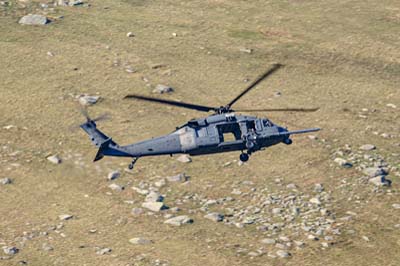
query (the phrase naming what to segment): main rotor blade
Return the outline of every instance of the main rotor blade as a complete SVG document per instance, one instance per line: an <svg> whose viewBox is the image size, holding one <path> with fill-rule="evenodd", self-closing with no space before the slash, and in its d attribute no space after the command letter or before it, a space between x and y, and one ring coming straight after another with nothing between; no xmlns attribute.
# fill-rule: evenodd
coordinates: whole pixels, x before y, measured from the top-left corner
<svg viewBox="0 0 400 266"><path fill-rule="evenodd" d="M274 64L273 67L266 72L258 78L252 83L240 94L227 105L228 109L230 107L244 95L248 92L258 84L270 75L276 71L284 65L278 64Z"/></svg>
<svg viewBox="0 0 400 266"><path fill-rule="evenodd" d="M195 110L200 111L207 112L212 111L217 109L218 108L199 105L198 105L182 102L175 101L150 97L143 96L139 95L137 95L131 94L133 95L128 95L123 98L126 99L135 99L164 104L181 107Z"/></svg>
<svg viewBox="0 0 400 266"><path fill-rule="evenodd" d="M314 112L320 109L318 108L269 108L265 109L234 109L234 111L243 112Z"/></svg>

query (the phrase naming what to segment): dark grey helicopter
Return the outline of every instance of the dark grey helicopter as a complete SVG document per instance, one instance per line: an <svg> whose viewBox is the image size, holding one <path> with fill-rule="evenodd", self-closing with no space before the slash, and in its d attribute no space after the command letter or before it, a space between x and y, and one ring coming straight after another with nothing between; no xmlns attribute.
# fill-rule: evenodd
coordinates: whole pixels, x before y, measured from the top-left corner
<svg viewBox="0 0 400 266"><path fill-rule="evenodd" d="M233 110L232 105L264 79L280 68L283 65L277 64L257 79L240 94L225 106L217 107L211 107L136 95L127 95L124 99L135 99L187 108L205 112L215 112L211 115L206 117L191 120L179 127L172 133L140 142L124 146L120 146L109 137L96 128L96 119L92 119L86 114L87 122L79 126L89 135L91 140L99 149L94 161L98 161L105 156L132 157L133 159L128 169L133 169L135 163L140 157L149 156L168 155L179 154L200 155L234 151L241 151L240 158L242 162L248 161L250 155L255 152L279 143L284 143L288 145L292 143L290 136L296 134L319 131L319 128L315 128L292 131L290 131L273 123L267 118L258 118L254 116L240 115L236 115L234 111L291 111L310 112L315 111L319 108L311 109L298 108L284 109L265 109Z"/></svg>

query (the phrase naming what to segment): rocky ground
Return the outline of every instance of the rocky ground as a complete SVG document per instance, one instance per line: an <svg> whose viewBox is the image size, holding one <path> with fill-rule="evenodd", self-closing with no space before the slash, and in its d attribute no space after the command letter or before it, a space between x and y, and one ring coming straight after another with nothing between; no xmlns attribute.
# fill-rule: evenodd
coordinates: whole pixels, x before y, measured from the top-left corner
<svg viewBox="0 0 400 266"><path fill-rule="evenodd" d="M395 1L254 1L250 2L230 1L25 1L0 1L0 127L0 265L400 265L400 211L399 186L400 168L400 144L399 41L400 5ZM228 101L275 61L286 66L240 101L240 107L320 107L314 114L284 113L259 114L291 129L322 127L322 131L312 135L295 136L292 146L279 145L253 155L248 163L241 164L236 153L196 157L181 156L139 159L135 170L127 170L128 159L107 158L92 164L96 150L77 126L84 121L78 109L85 105L93 116L108 113L111 119L99 122L99 127L121 145L168 133L191 118L203 114L180 109L122 100L125 94L136 93L216 106Z"/></svg>

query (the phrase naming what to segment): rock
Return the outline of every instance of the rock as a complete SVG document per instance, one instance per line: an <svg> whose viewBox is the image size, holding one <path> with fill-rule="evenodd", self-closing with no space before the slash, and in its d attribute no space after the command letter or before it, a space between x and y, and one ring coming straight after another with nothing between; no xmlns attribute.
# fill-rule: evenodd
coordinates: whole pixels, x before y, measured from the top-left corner
<svg viewBox="0 0 400 266"><path fill-rule="evenodd" d="M295 184L291 183L292 184L288 184L286 187L286 188L291 189L296 189L297 187Z"/></svg>
<svg viewBox="0 0 400 266"><path fill-rule="evenodd" d="M174 217L169 219L163 222L166 224L168 224L176 226L180 226L184 224L189 224L193 223L193 219L192 219L185 215L181 215L181 216Z"/></svg>
<svg viewBox="0 0 400 266"><path fill-rule="evenodd" d="M158 212L162 210L168 208L161 202L144 202L142 205L142 207L154 212Z"/></svg>
<svg viewBox="0 0 400 266"><path fill-rule="evenodd" d="M392 207L395 209L400 209L400 204L394 203L396 204L392 204Z"/></svg>
<svg viewBox="0 0 400 266"><path fill-rule="evenodd" d="M83 5L83 1L81 0L70 0L68 3L69 6L74 6Z"/></svg>
<svg viewBox="0 0 400 266"><path fill-rule="evenodd" d="M104 255L108 253L111 253L112 249L108 248L103 248L101 249L100 249L95 253L99 255Z"/></svg>
<svg viewBox="0 0 400 266"><path fill-rule="evenodd" d="M151 242L153 241L143 238L139 237L137 238L133 238L129 240L129 243L136 245L145 245L153 243Z"/></svg>
<svg viewBox="0 0 400 266"><path fill-rule="evenodd" d="M279 239L280 240L284 242L290 242L290 239L288 237L284 236L280 236Z"/></svg>
<svg viewBox="0 0 400 266"><path fill-rule="evenodd" d="M18 253L19 251L19 249L15 247L3 246L2 249L3 247L3 252L7 255L14 255Z"/></svg>
<svg viewBox="0 0 400 266"><path fill-rule="evenodd" d="M283 210L280 208L274 208L273 207L272 212L274 215L278 215L278 214L282 213Z"/></svg>
<svg viewBox="0 0 400 266"><path fill-rule="evenodd" d="M397 107L395 104L389 103L387 104L386 105L386 106L392 108L396 109Z"/></svg>
<svg viewBox="0 0 400 266"><path fill-rule="evenodd" d="M371 241L370 240L367 236L362 236L363 240L365 240L367 242Z"/></svg>
<svg viewBox="0 0 400 266"><path fill-rule="evenodd" d="M386 175L389 173L386 170L386 169L378 167L369 167L364 169L363 168L363 173L369 177L372 178L378 176Z"/></svg>
<svg viewBox="0 0 400 266"><path fill-rule="evenodd" d="M264 238L266 239L262 239L261 242L261 243L271 245L276 244L276 240L274 239L268 238Z"/></svg>
<svg viewBox="0 0 400 266"><path fill-rule="evenodd" d="M62 162L61 158L57 155L53 155L48 157L47 156L47 160L52 163L55 164L60 164Z"/></svg>
<svg viewBox="0 0 400 266"><path fill-rule="evenodd" d="M159 83L153 91L153 93L160 93L158 94L170 93L174 91L174 89L172 87L160 84Z"/></svg>
<svg viewBox="0 0 400 266"><path fill-rule="evenodd" d="M111 181L112 180L114 180L120 177L120 175L121 175L119 171L113 171L109 173L107 177L107 179Z"/></svg>
<svg viewBox="0 0 400 266"><path fill-rule="evenodd" d="M124 187L114 183L113 183L108 186L111 190L118 192L122 192L120 191L124 190Z"/></svg>
<svg viewBox="0 0 400 266"><path fill-rule="evenodd" d="M129 32L125 35L128 37L134 37L135 35L131 32Z"/></svg>
<svg viewBox="0 0 400 266"><path fill-rule="evenodd" d="M335 157L334 162L341 166L345 168L349 168L352 167L352 164L346 160L342 158L336 158Z"/></svg>
<svg viewBox="0 0 400 266"><path fill-rule="evenodd" d="M144 212L142 208L133 208L131 211L132 214L136 216L140 215Z"/></svg>
<svg viewBox="0 0 400 266"><path fill-rule="evenodd" d="M184 163L188 163L192 162L192 160L189 156L189 155L184 154L180 156L177 158L178 161Z"/></svg>
<svg viewBox="0 0 400 266"><path fill-rule="evenodd" d="M208 219L215 222L219 222L223 221L224 217L222 214L215 212L211 212L213 213L209 213L204 216L204 218Z"/></svg>
<svg viewBox="0 0 400 266"><path fill-rule="evenodd" d="M161 179L155 182L154 183L155 186L159 188L164 187L166 185L166 181L165 179Z"/></svg>
<svg viewBox="0 0 400 266"><path fill-rule="evenodd" d="M295 239L294 244L299 248L303 248L305 245L305 243L301 241L296 241Z"/></svg>
<svg viewBox="0 0 400 266"><path fill-rule="evenodd" d="M135 73L136 71L133 67L129 66L128 65L125 69L126 72L129 73Z"/></svg>
<svg viewBox="0 0 400 266"><path fill-rule="evenodd" d="M0 185L5 185L13 183L11 182L13 181L9 178L1 178L0 181Z"/></svg>
<svg viewBox="0 0 400 266"><path fill-rule="evenodd" d="M83 95L78 98L79 103L84 106L94 105L95 104L100 100L100 96L93 96L87 95Z"/></svg>
<svg viewBox="0 0 400 266"><path fill-rule="evenodd" d="M246 48L242 48L241 47L240 52L247 53L251 54L253 51L253 49Z"/></svg>
<svg viewBox="0 0 400 266"><path fill-rule="evenodd" d="M73 218L73 215L65 214L61 214L63 215L59 215L59 219L61 220L65 220L63 221L68 220L69 220Z"/></svg>
<svg viewBox="0 0 400 266"><path fill-rule="evenodd" d="M164 198L160 193L152 191L153 192L151 192L146 196L145 201L146 202L161 202L165 199Z"/></svg>
<svg viewBox="0 0 400 266"><path fill-rule="evenodd" d="M315 197L313 198L312 198L308 201L311 203L318 205L322 204L321 203L320 199L319 199Z"/></svg>
<svg viewBox="0 0 400 266"><path fill-rule="evenodd" d="M137 187L132 187L132 189L141 195L145 195L149 194L149 191L145 189L141 189Z"/></svg>
<svg viewBox="0 0 400 266"><path fill-rule="evenodd" d="M291 256L292 255L288 252L283 250L279 250L275 253L280 257L283 258L287 258Z"/></svg>
<svg viewBox="0 0 400 266"><path fill-rule="evenodd" d="M184 182L188 180L188 176L187 176L183 173L173 176L166 177L166 179L170 182Z"/></svg>
<svg viewBox="0 0 400 266"><path fill-rule="evenodd" d="M47 251L51 251L55 249L50 245L47 243L43 243L42 246L42 250Z"/></svg>
<svg viewBox="0 0 400 266"><path fill-rule="evenodd" d="M377 149L376 148L374 145L370 144L366 144L361 146L360 145L360 149L365 151L369 151Z"/></svg>
<svg viewBox="0 0 400 266"><path fill-rule="evenodd" d="M375 185L376 186L391 186L392 181L388 179L385 178L385 176L377 176L372 178L371 179L370 177L369 182Z"/></svg>
<svg viewBox="0 0 400 266"><path fill-rule="evenodd" d="M320 193L324 191L324 186L322 184L318 183L314 185L314 192Z"/></svg>
<svg viewBox="0 0 400 266"><path fill-rule="evenodd" d="M46 17L42 15L33 14L29 14L23 17L19 20L19 24L26 25L44 25L48 23L49 22L47 18L48 17Z"/></svg>

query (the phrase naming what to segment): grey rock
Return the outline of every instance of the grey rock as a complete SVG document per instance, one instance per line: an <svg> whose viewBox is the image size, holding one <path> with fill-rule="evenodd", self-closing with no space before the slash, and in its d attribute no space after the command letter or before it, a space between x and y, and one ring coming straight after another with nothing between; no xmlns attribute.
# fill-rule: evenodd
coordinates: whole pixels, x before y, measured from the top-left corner
<svg viewBox="0 0 400 266"><path fill-rule="evenodd" d="M279 250L275 253L280 257L283 258L287 258L291 256L292 255L288 252L284 250Z"/></svg>
<svg viewBox="0 0 400 266"><path fill-rule="evenodd" d="M7 255L14 255L18 253L19 251L19 249L13 246L3 246L2 249L3 247L3 252Z"/></svg>
<svg viewBox="0 0 400 266"><path fill-rule="evenodd" d="M151 192L146 196L145 201L146 202L161 202L165 199L164 198L160 193L152 191L153 192Z"/></svg>
<svg viewBox="0 0 400 266"><path fill-rule="evenodd" d="M59 164L63 161L62 160L58 155L53 155L48 157L47 156L47 160L52 163L55 164Z"/></svg>
<svg viewBox="0 0 400 266"><path fill-rule="evenodd" d="M55 249L50 245L47 243L43 243L42 248L44 251L51 251Z"/></svg>
<svg viewBox="0 0 400 266"><path fill-rule="evenodd" d="M188 180L188 177L183 173L173 176L166 177L166 179L170 182L184 182Z"/></svg>
<svg viewBox="0 0 400 266"><path fill-rule="evenodd" d="M174 91L174 89L172 87L161 84L158 84L154 90L153 89L153 93L160 93L158 94L170 93Z"/></svg>
<svg viewBox="0 0 400 266"><path fill-rule="evenodd" d="M95 253L99 255L104 255L110 253L111 253L112 249L108 248L102 248L100 249Z"/></svg>
<svg viewBox="0 0 400 266"><path fill-rule="evenodd" d="M142 205L142 207L154 212L158 212L162 210L168 208L161 202L144 202Z"/></svg>
<svg viewBox="0 0 400 266"><path fill-rule="evenodd" d="M282 211L282 208L273 208L272 211L273 214L276 215L282 213L283 209Z"/></svg>
<svg viewBox="0 0 400 266"><path fill-rule="evenodd" d="M84 106L94 105L95 104L100 100L100 96L93 96L87 95L83 95L79 97L79 100L78 98L80 104Z"/></svg>
<svg viewBox="0 0 400 266"><path fill-rule="evenodd" d="M322 204L321 203L320 199L319 199L315 197L313 198L312 198L308 201L311 203L318 205Z"/></svg>
<svg viewBox="0 0 400 266"><path fill-rule="evenodd" d="M177 161L184 163L188 163L192 162L192 160L189 155L184 154L180 156L177 158Z"/></svg>
<svg viewBox="0 0 400 266"><path fill-rule="evenodd" d="M181 216L174 217L169 219L163 222L166 224L168 224L176 226L180 226L184 224L189 224L193 223L193 219L192 219L185 215L181 215Z"/></svg>
<svg viewBox="0 0 400 266"><path fill-rule="evenodd" d="M353 165L349 162L346 160L342 158L335 158L334 161L336 163L342 167L347 168L351 168Z"/></svg>
<svg viewBox="0 0 400 266"><path fill-rule="evenodd" d="M68 4L70 6L74 6L83 5L84 2L81 0L70 0Z"/></svg>
<svg viewBox="0 0 400 266"><path fill-rule="evenodd" d="M375 148L377 147L371 144L366 144L361 146L360 145L360 149L365 151L369 151L377 149Z"/></svg>
<svg viewBox="0 0 400 266"><path fill-rule="evenodd" d="M314 188L314 192L320 193L324 191L324 186L322 184L318 183L316 184L315 184Z"/></svg>
<svg viewBox="0 0 400 266"><path fill-rule="evenodd" d="M30 14L23 17L19 20L19 24L26 25L44 25L48 23L49 22L46 16L34 14Z"/></svg>
<svg viewBox="0 0 400 266"><path fill-rule="evenodd" d="M164 178L159 180L155 182L154 181L154 185L159 188L164 187L166 185L166 181Z"/></svg>
<svg viewBox="0 0 400 266"><path fill-rule="evenodd" d="M129 240L129 243L136 245L145 245L153 243L151 242L153 241L140 237L136 237L138 238L133 238Z"/></svg>
<svg viewBox="0 0 400 266"><path fill-rule="evenodd" d="M118 192L120 192L124 190L124 187L114 183L110 184L108 187L112 190Z"/></svg>
<svg viewBox="0 0 400 266"><path fill-rule="evenodd" d="M9 178L1 178L0 181L0 185L5 185L13 183L11 182L13 181Z"/></svg>
<svg viewBox="0 0 400 266"><path fill-rule="evenodd" d="M128 38L133 37L135 37L134 33L132 32L128 32L126 35Z"/></svg>
<svg viewBox="0 0 400 266"><path fill-rule="evenodd" d="M204 216L204 218L208 219L215 222L219 222L223 221L224 217L222 214L215 212L211 212L213 213L209 213Z"/></svg>
<svg viewBox="0 0 400 266"><path fill-rule="evenodd" d="M392 181L388 179L387 180L385 176L375 176L377 177L370 178L368 181L376 186L380 187L383 186L391 186Z"/></svg>
<svg viewBox="0 0 400 266"><path fill-rule="evenodd" d="M112 180L114 180L120 177L121 173L118 171L113 171L109 173L107 177L107 179L111 181Z"/></svg>
<svg viewBox="0 0 400 266"><path fill-rule="evenodd" d="M363 173L366 175L371 178L374 177L383 175L387 175L388 173L384 168L376 167L369 167L364 169L363 168Z"/></svg>
<svg viewBox="0 0 400 266"><path fill-rule="evenodd" d="M240 52L247 53L251 54L253 51L253 49L247 48L240 48Z"/></svg>
<svg viewBox="0 0 400 266"><path fill-rule="evenodd" d="M295 241L297 240L293 241L295 245L299 248L303 248L305 245L305 243L301 241Z"/></svg>
<svg viewBox="0 0 400 266"><path fill-rule="evenodd" d="M59 219L61 220L65 220L63 221L69 220L73 218L73 215L67 214L61 214L63 215L59 215Z"/></svg>
<svg viewBox="0 0 400 266"><path fill-rule="evenodd" d="M276 240L271 238L264 238L266 239L262 239L261 242L261 243L265 244L270 245L276 244Z"/></svg>

